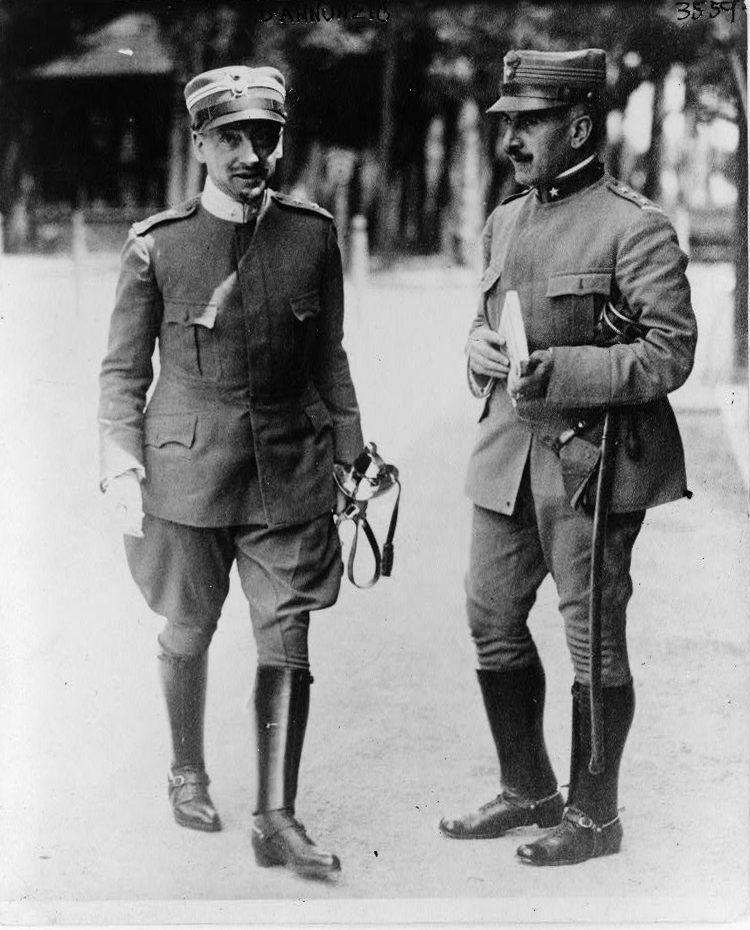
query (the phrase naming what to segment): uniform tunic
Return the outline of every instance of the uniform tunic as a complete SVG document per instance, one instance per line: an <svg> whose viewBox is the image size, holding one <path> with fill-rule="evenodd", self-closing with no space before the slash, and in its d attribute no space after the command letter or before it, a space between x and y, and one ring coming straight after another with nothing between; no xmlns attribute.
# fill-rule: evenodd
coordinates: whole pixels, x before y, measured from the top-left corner
<svg viewBox="0 0 750 930"><path fill-rule="evenodd" d="M603 584L603 682L612 687L630 681L625 635L625 611L632 589L629 572L631 553L646 508L680 498L687 493L682 443L666 394L680 386L691 371L696 340L696 325L685 275L686 262L670 223L659 208L607 175L596 162L569 182L569 194L543 200L533 191L511 198L492 213L483 232L484 262L481 304L473 325L499 328L506 292L518 291L530 351L550 348L554 364L544 400L512 403L503 382L471 376L470 383L489 389L468 469L466 491L476 506L467 587L468 616L481 668L519 668L536 661L536 648L526 623L540 583L549 572L555 579L576 679L588 682L588 604L592 522L590 514L573 509L563 484L560 460L549 445L563 430L610 406L620 410ZM636 316L647 333L631 345L597 345L596 324L606 300Z"/></svg>
<svg viewBox="0 0 750 930"><path fill-rule="evenodd" d="M241 227L212 215L196 200L134 226L124 249L108 348L101 372L100 432L103 482L131 467L145 468L144 511L168 520L195 526L222 526L253 522L284 526L312 519L331 509L334 501L333 461L352 461L363 447L357 403L343 346L343 290L340 256L332 219L324 210L272 193L246 249ZM152 355L158 341L161 373L147 408L145 400L153 378Z"/></svg>
<svg viewBox="0 0 750 930"><path fill-rule="evenodd" d="M209 646L228 592L229 573L235 561L250 608L260 664L307 668L308 613L336 602L342 573L339 540L330 514L335 498L333 462L353 460L363 447L357 402L343 346L343 292L341 262L331 215L320 208L270 192L257 218L243 223L243 208L208 183L202 197L134 225L124 248L108 347L101 371L100 426L102 483L131 468L143 478L144 539L126 537L126 550L132 574L152 609L168 619L159 641L165 653L194 656ZM152 356L158 344L159 375L152 392Z"/></svg>
<svg viewBox="0 0 750 930"><path fill-rule="evenodd" d="M507 290L518 291L530 350L552 348L554 366L544 401L521 402L514 408L503 383L496 382L485 404L477 442L469 466L466 493L478 505L501 513L512 514L531 443L531 423L539 433L554 437L581 417L610 405L628 408L617 449L612 508L614 512L634 511L677 499L686 493L683 448L667 394L680 386L691 372L697 333L685 271L687 262L669 220L657 207L606 175L568 196L544 203L533 193L524 193L495 209L483 232L484 270L481 284L483 299L474 324L498 328ZM631 345L595 346L595 325L605 300L625 303L649 334ZM636 429L642 453L639 459L628 456L624 430Z"/></svg>

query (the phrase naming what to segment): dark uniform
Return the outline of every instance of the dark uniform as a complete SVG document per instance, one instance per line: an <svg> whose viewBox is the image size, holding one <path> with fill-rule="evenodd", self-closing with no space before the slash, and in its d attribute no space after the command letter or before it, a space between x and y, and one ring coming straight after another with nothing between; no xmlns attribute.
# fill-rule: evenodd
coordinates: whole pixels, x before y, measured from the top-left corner
<svg viewBox="0 0 750 930"><path fill-rule="evenodd" d="M259 779L255 844L260 864L281 864L292 855L271 845L280 832L303 848L309 842L293 817L297 775L307 716L310 681L307 641L309 612L332 605L337 598L342 572L339 541L331 513L336 500L333 461L351 463L363 446L356 398L342 341L344 312L341 260L331 215L321 208L267 190L252 210L213 185L210 170L204 195L133 226L124 249L107 354L102 365L100 415L103 484L130 468L142 475L143 538L125 537L130 569L151 608L168 621L160 636L162 675L172 728L174 757L169 791L178 823L200 829L219 829L219 821L207 795L202 740L207 653L228 589L230 568L235 562L249 604L258 655L255 701L259 763ZM284 79L273 69L227 68L194 78L185 91L194 126L202 130L255 120L283 122ZM313 847L305 862L287 861L301 871L338 869L338 859ZM151 398L145 402L153 377L151 357L158 342L160 373ZM261 815L282 811L271 826Z"/></svg>
<svg viewBox="0 0 750 930"><path fill-rule="evenodd" d="M563 806L543 739L544 672L527 621L538 587L549 572L555 580L574 672L571 780L562 838L521 848L519 855L532 864L558 864L618 850L621 828L617 819L617 770L633 712L634 698L626 644L626 607L632 592L630 556L647 508L687 495L682 443L666 394L683 384L693 364L696 329L685 272L686 262L671 225L660 209L607 174L593 153L563 175L508 199L492 213L483 232L482 304L472 327L499 328L507 292L518 293L529 350L551 350L552 371L543 399L512 402L504 382L469 375L473 392L486 397L467 477L467 493L475 504L467 592L468 620L477 651L479 680L501 765L503 792L483 815L443 822L443 831L452 836L499 835L522 823L556 824ZM603 575L602 657L607 767L602 776L590 776L589 599L593 517L583 498L573 507L561 459L585 450L580 466L582 476L596 464L595 446L556 447L558 436L584 422L593 425L581 435L598 443L597 425L605 408L618 410L613 487ZM591 50L581 53L510 52L502 98L491 110L513 112L564 106L584 100L604 81L604 53ZM602 339L596 323L607 301L639 324L636 338L615 343ZM565 830L586 829L586 840L569 843Z"/></svg>

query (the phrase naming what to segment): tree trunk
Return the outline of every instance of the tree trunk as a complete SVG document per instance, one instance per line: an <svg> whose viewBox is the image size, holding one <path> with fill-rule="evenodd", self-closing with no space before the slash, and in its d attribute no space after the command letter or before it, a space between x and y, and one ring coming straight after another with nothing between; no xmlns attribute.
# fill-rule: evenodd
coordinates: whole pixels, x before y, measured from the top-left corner
<svg viewBox="0 0 750 930"><path fill-rule="evenodd" d="M188 151L187 138L188 130L182 95L175 86L172 103L171 126L169 144L169 157L167 188L167 204L172 205L179 203L185 199L185 188L186 158L191 156Z"/></svg>
<svg viewBox="0 0 750 930"><path fill-rule="evenodd" d="M458 225L459 259L461 264L470 265L476 258L476 250L480 232L483 224L483 214L481 180L481 162L479 120L479 108L474 100L470 99L463 103L459 120L461 160L461 168L459 198L459 220Z"/></svg>
<svg viewBox="0 0 750 930"><path fill-rule="evenodd" d="M442 116L434 116L430 124L426 136L424 148L424 166L425 188L423 215L423 229L425 246L430 252L438 249L440 240L439 231L439 187L443 173L445 158L445 147L444 143L445 129L445 122Z"/></svg>
<svg viewBox="0 0 750 930"><path fill-rule="evenodd" d="M395 129L394 99L397 58L397 32L394 28L386 30L382 79L381 112L381 122L379 146L379 156L381 177L380 194L377 212L377 240L378 250L386 264L393 262L398 226L400 185L395 182L393 167L393 142Z"/></svg>
<svg viewBox="0 0 750 930"><path fill-rule="evenodd" d="M735 354L735 364L739 374L747 370L748 362L748 158L747 135L747 117L745 112L740 109L739 120L739 143L736 155L737 163L737 201L735 213L735 233L734 237L735 251L734 261L735 267L734 317Z"/></svg>
<svg viewBox="0 0 750 930"><path fill-rule="evenodd" d="M654 94L652 111L651 142L649 150L646 156L645 169L646 175L643 192L645 196L652 200L657 201L660 195L660 186L662 136L664 75L656 75L654 79Z"/></svg>

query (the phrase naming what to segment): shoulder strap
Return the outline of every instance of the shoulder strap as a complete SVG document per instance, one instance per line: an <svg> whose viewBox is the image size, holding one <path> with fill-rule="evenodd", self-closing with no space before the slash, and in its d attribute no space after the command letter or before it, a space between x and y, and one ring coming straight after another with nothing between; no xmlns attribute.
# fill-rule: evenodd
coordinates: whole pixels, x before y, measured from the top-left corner
<svg viewBox="0 0 750 930"><path fill-rule="evenodd" d="M334 220L332 214L314 202L298 200L279 192L271 191L271 196L275 203L282 207L304 211L316 214L330 220Z"/></svg>
<svg viewBox="0 0 750 930"><path fill-rule="evenodd" d="M629 187L620 181L613 178L608 178L606 183L609 190L618 196L634 204L643 210L648 210L662 213L663 210L643 195Z"/></svg>
<svg viewBox="0 0 750 930"><path fill-rule="evenodd" d="M143 220L137 222L133 224L132 228L137 235L142 235L156 226L164 223L183 219L193 214L196 210L201 198L197 196L181 204L155 214Z"/></svg>

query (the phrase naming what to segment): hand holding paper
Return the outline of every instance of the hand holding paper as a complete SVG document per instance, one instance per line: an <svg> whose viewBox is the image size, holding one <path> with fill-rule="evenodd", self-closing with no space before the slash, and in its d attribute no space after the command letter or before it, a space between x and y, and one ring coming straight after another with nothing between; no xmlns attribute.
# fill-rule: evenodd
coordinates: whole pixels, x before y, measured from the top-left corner
<svg viewBox="0 0 750 930"><path fill-rule="evenodd" d="M500 324L499 333L505 340L510 361L510 370L507 383L507 390L515 407L518 400L528 400L537 399L544 396L552 369L552 356L550 350L537 350L529 354L527 340L518 293L514 291L507 291Z"/></svg>
<svg viewBox="0 0 750 930"><path fill-rule="evenodd" d="M523 374L526 361L529 357L527 341L518 292L511 290L506 293L499 329L499 336L505 340L507 353L510 361L510 370L509 377Z"/></svg>
<svg viewBox="0 0 750 930"><path fill-rule="evenodd" d="M483 377L504 380L507 376L509 368L509 363L504 340L496 331L486 326L474 328L466 345L466 354L469 361L470 370L475 374Z"/></svg>

